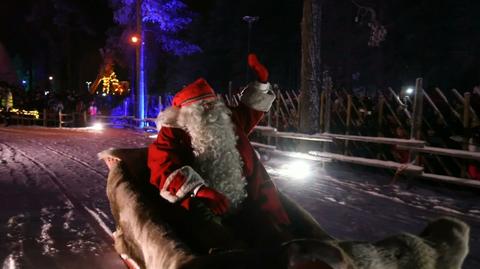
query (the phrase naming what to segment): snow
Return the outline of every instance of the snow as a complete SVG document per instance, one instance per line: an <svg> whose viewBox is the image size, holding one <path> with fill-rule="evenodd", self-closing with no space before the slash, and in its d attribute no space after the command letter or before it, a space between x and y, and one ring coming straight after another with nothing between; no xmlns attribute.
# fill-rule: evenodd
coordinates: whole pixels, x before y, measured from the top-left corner
<svg viewBox="0 0 480 269"><path fill-rule="evenodd" d="M17 258L12 254L10 254L5 260L3 264L2 269L14 269L18 267L16 260Z"/></svg>
<svg viewBox="0 0 480 269"><path fill-rule="evenodd" d="M107 169L105 165L97 160L96 153L109 147L144 147L153 140L141 133L110 129L100 132L84 129L70 129L14 126L0 129L0 234L7 235L0 248L0 261L3 268L18 268L31 267L33 262L35 268L56 268L58 263L63 268L125 268L113 249L110 232L114 227L105 191Z"/></svg>
<svg viewBox="0 0 480 269"><path fill-rule="evenodd" d="M100 226L105 232L106 234L111 235L113 234L111 230L105 223L97 213L87 207L84 208L92 215L92 216L97 222Z"/></svg>
<svg viewBox="0 0 480 269"><path fill-rule="evenodd" d="M111 231L115 230L105 190L107 167L95 156L98 152L113 147L135 148L145 147L154 140L144 133L119 129L106 129L101 132L78 128L13 127L0 128L0 234L6 235L0 247L0 262L3 269L10 268L125 268L112 246ZM327 163L325 168L321 168L318 162L305 160L310 164L310 176L301 180L284 176L281 172L282 167L294 159L290 157L275 156L264 164L279 188L305 207L329 233L338 238L361 240L377 240L386 236L403 231L417 233L422 229L428 220L444 215L460 218L471 225L471 252L466 261L464 269L480 268L480 206L478 192L471 192L467 189L449 190L447 185L435 186L423 181L407 182L400 180L394 185L388 185L392 176L363 168L353 168L349 164Z"/></svg>
<svg viewBox="0 0 480 269"><path fill-rule="evenodd" d="M52 256L58 252L58 251L54 246L54 242L51 236L50 235L50 231L52 227L51 221L53 217L53 214L47 209L49 208L42 208L41 212L41 216L40 218L42 223L40 235L36 240L42 247L42 254L45 255Z"/></svg>

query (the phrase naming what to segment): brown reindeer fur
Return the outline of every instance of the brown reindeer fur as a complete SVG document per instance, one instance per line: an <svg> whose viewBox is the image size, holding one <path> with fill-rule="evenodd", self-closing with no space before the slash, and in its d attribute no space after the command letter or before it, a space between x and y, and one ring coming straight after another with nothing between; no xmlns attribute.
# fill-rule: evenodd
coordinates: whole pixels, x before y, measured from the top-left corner
<svg viewBox="0 0 480 269"><path fill-rule="evenodd" d="M201 255L196 249L189 234L196 223L189 218L188 212L180 206L168 202L160 197L158 190L149 183L149 171L146 165L147 149L112 149L99 153L99 158L115 157L121 160L116 166L112 167L107 180L107 194L117 227L114 237L117 252L130 256L143 268L250 268L296 268L306 261L318 260L320 265L312 268L325 268L342 269L460 269L468 251L469 226L455 218L441 218L430 223L420 235L405 234L395 235L374 243L336 240L327 234L314 219L311 215L282 193L281 200L292 222L292 230L298 238L308 238L293 241L275 249L230 251L212 255Z"/></svg>

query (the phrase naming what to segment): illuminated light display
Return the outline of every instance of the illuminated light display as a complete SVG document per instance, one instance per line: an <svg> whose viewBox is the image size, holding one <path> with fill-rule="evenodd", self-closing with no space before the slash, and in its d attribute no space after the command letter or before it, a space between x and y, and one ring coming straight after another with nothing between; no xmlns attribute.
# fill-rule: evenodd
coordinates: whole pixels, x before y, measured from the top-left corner
<svg viewBox="0 0 480 269"><path fill-rule="evenodd" d="M110 94L115 95L122 95L128 91L125 86L125 82L123 82L119 81L115 73L116 72L111 72L109 76L104 76L100 79L102 84L102 95L108 95Z"/></svg>
<svg viewBox="0 0 480 269"><path fill-rule="evenodd" d="M29 111L21 109L12 108L11 110L10 108L10 113L13 113L18 115L27 116L31 116L35 118L35 119L39 119L39 112L37 110L33 110ZM3 112L3 110L4 109L0 108L0 112Z"/></svg>

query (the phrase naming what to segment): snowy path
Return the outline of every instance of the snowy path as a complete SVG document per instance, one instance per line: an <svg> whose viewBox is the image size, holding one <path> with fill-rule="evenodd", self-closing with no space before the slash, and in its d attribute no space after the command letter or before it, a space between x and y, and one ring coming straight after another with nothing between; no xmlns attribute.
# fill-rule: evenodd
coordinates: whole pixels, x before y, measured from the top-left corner
<svg viewBox="0 0 480 269"><path fill-rule="evenodd" d="M106 230L110 230L114 227L105 193L105 182L107 171L105 165L99 162L95 156L98 151L114 146L133 147L145 146L149 139L137 133L129 133L112 130L108 132L108 136L85 131L35 128L0 128L0 233L5 236L0 248L0 258L2 262L2 268L125 268L111 246L111 241Z"/></svg>
<svg viewBox="0 0 480 269"><path fill-rule="evenodd" d="M107 231L114 228L105 192L106 166L97 160L96 153L110 147L145 147L153 140L143 134L130 131L112 129L99 133L78 129L67 129L18 127L0 128L0 233L3 237L0 247L0 260L3 269L10 268L124 268L111 246ZM325 170L318 168L313 169L314 176L301 180L297 180L278 175L279 168L290 160L275 158L265 163L280 188L298 201L311 212L328 232L337 237L364 240L374 240L403 231L418 233L428 220L443 215L455 216L469 223L472 228L471 251L464 268L469 269L480 268L480 194L463 190L449 190L447 186L433 186L415 182L415 188L407 189L403 181L394 186L385 185L391 180L386 175L334 165Z"/></svg>

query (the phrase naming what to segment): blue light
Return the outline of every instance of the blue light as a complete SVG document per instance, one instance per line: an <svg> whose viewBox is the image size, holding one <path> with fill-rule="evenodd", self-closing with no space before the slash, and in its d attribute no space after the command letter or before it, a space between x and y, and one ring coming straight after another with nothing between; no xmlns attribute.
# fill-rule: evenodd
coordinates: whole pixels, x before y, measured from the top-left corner
<svg viewBox="0 0 480 269"><path fill-rule="evenodd" d="M22 84L25 84L23 85L27 84L27 81L26 80L22 80Z"/></svg>
<svg viewBox="0 0 480 269"><path fill-rule="evenodd" d="M138 114L139 119L145 119L145 95L146 97L145 90L145 83L144 62L145 55L144 46L144 34L142 31L141 37L142 43L141 41L140 48L140 65L139 92L139 103L138 101L139 108L138 106L139 116ZM144 123L142 120L139 127L144 127Z"/></svg>

